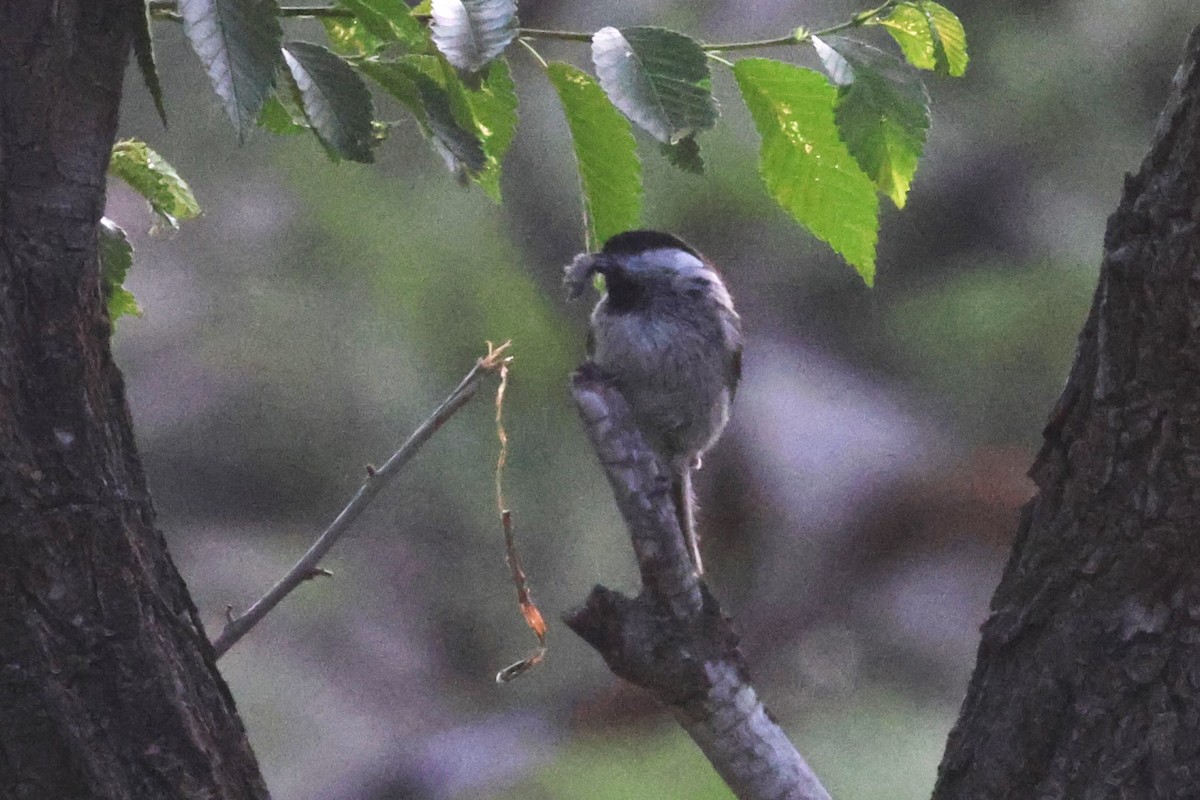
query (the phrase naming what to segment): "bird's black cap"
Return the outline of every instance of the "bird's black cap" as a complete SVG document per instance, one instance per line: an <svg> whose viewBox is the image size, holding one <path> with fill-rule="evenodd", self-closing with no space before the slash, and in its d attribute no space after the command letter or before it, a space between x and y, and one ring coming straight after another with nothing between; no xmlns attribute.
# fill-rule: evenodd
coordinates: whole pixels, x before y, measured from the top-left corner
<svg viewBox="0 0 1200 800"><path fill-rule="evenodd" d="M666 248L672 248L681 250L703 260L702 256L692 247L677 237L668 233L651 230L634 230L617 234L606 241L601 252L613 256L628 255L636 255L650 250Z"/></svg>

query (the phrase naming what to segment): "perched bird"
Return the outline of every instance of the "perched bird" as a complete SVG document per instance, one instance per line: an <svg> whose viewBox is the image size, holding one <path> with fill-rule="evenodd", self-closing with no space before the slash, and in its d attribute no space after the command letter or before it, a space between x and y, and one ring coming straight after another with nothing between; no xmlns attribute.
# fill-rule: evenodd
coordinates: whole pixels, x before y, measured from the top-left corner
<svg viewBox="0 0 1200 800"><path fill-rule="evenodd" d="M727 289L713 265L694 249L671 234L637 229L611 237L599 253L579 254L565 270L565 282L572 300L582 294L594 272L604 276L605 292L592 312L587 351L590 360L613 380L629 403L638 426L670 472L674 502L696 573L704 574L695 527L692 472L701 466L701 456L715 443L725 427L741 373L742 334L740 320Z"/></svg>

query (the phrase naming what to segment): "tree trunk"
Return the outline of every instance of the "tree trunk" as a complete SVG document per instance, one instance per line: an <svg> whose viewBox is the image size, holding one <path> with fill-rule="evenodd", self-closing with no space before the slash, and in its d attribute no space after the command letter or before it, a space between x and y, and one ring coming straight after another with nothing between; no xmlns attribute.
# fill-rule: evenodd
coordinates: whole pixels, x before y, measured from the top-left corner
<svg viewBox="0 0 1200 800"><path fill-rule="evenodd" d="M956 727L950 735L933 798L1186 798L1200 794L1200 228L1200 31L1193 32L1150 150L1137 175L1127 178L1121 203L1109 222L1100 281L1066 389L1046 428L1044 446L1031 472L1040 492L1025 510L1015 546L984 625L977 665Z"/></svg>
<svg viewBox="0 0 1200 800"><path fill-rule="evenodd" d="M122 380L109 351L110 330L98 282L97 223L104 205L106 168L113 141L133 22L142 11L137 0L3 0L0 4L0 797L29 799L116 798L259 798L267 796L252 752L197 615L157 529L136 450Z"/></svg>

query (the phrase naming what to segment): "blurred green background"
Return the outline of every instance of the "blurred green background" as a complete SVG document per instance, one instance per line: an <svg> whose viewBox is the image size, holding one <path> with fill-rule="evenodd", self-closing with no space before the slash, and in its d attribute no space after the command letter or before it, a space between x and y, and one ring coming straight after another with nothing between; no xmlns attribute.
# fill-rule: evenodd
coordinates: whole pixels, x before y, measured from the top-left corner
<svg viewBox="0 0 1200 800"><path fill-rule="evenodd" d="M135 70L129 74L121 135L145 138L189 180L207 213L172 237L151 237L142 202L114 183L107 212L133 233L137 251L130 284L147 313L121 322L115 341L162 527L211 631L219 631L226 604L243 609L292 563L362 481L366 463L380 463L468 370L488 341L512 340L515 359L506 410L511 447L507 494L536 598L552 624L546 664L503 688L492 675L533 646L515 605L493 501L492 471L497 449L491 404L484 395L448 424L327 559L334 576L305 585L221 661L274 794L281 800L419 798L722 798L730 795L669 716L619 681L556 620L597 582L631 590L636 574L623 530L564 388L582 353L587 305L564 302L559 271L582 246L577 182L565 123L546 80L520 47L510 52L521 100L519 137L505 164L503 207L453 182L412 124L396 129L373 167L329 164L313 141L256 136L240 148L175 24L154 26L172 128L161 130ZM760 692L837 797L926 798L973 661L978 629L1030 486L1024 474L1069 365L1098 270L1105 219L1147 146L1187 31L1200 20L1190 0L1138 4L1105 0L950 2L966 26L972 59L965 79L927 78L935 121L906 211L883 213L877 286L873 291L768 200L755 172L757 137L727 71L714 74L724 122L701 140L710 169L703 179L670 170L646 140L647 225L675 231L712 257L725 272L749 331L744 378L731 428L700 474L702 529L711 584L740 628ZM865 7L841 2L521 2L523 25L591 31L603 25L662 24L711 41L777 36L794 26L828 26ZM290 23L290 37L321 42L319 27ZM561 44L544 52L585 64L585 51ZM812 65L809 51L768 53Z"/></svg>

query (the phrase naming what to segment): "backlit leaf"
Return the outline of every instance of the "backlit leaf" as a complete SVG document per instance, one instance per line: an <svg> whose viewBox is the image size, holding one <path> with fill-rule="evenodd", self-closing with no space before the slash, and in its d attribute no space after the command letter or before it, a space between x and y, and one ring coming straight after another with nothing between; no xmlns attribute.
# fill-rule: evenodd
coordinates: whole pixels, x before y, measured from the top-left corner
<svg viewBox="0 0 1200 800"><path fill-rule="evenodd" d="M835 116L843 140L863 171L871 178L879 191L891 199L898 208L903 207L922 152L930 120L927 94L917 75L895 58L877 49L855 41L834 37L824 40L814 37L813 44L834 81L842 85Z"/></svg>
<svg viewBox="0 0 1200 800"><path fill-rule="evenodd" d="M601 87L587 74L567 63L550 63L547 73L561 101L572 137L581 180L587 237L587 249L593 250L613 235L637 227L641 216L642 200L641 168L630 123L609 101Z"/></svg>
<svg viewBox="0 0 1200 800"><path fill-rule="evenodd" d="M899 45L909 63L921 69L935 70L956 77L964 74L968 61L965 31L960 21L953 12L932 0L914 0L896 6L889 14L872 23L882 25Z"/></svg>
<svg viewBox="0 0 1200 800"><path fill-rule="evenodd" d="M108 310L110 321L115 324L118 319L126 315L141 316L142 310L131 292L123 286L132 262L133 249L123 229L107 217L102 217L99 226L99 249L101 276L101 288Z"/></svg>
<svg viewBox="0 0 1200 800"><path fill-rule="evenodd" d="M411 47L418 48L430 41L427 28L413 17L408 6L401 0L337 0L338 5L352 12L359 23L374 37L381 42L399 42Z"/></svg>
<svg viewBox="0 0 1200 800"><path fill-rule="evenodd" d="M300 109L289 107L292 103L285 103L278 94L274 94L265 101L257 122L258 126L276 135L296 135L310 132L311 128Z"/></svg>
<svg viewBox="0 0 1200 800"><path fill-rule="evenodd" d="M172 229L177 229L179 220L194 218L200 213L200 208L189 186L178 174L170 164L144 142L132 139L119 140L113 147L109 168L109 173L121 179L139 194L147 200L152 210L163 223Z"/></svg>
<svg viewBox="0 0 1200 800"><path fill-rule="evenodd" d="M839 93L822 75L807 69L767 59L745 59L736 63L733 72L762 139L759 170L772 197L797 220L852 264L869 286L874 281L878 202L872 182L862 171L840 138L833 112Z"/></svg>
<svg viewBox="0 0 1200 800"><path fill-rule="evenodd" d="M508 65L502 58L489 63L481 74L477 89L466 89L465 94L474 122L476 133L484 151L487 163L476 179L493 200L500 202L500 190L499 183L501 162L515 136L517 123L517 97Z"/></svg>

